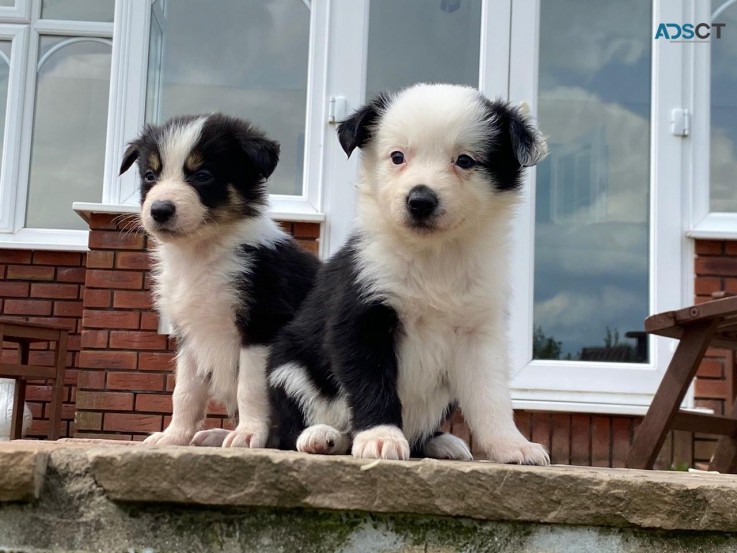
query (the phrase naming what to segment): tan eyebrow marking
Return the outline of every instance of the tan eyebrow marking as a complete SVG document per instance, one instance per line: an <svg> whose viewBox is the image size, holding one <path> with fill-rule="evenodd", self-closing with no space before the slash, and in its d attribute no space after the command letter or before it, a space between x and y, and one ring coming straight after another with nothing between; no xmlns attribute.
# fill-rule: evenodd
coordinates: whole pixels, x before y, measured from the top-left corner
<svg viewBox="0 0 737 553"><path fill-rule="evenodd" d="M161 161L158 152L152 151L148 157L148 163L151 169L155 172L159 172L161 168Z"/></svg>
<svg viewBox="0 0 737 553"><path fill-rule="evenodd" d="M185 169L190 172L194 172L201 167L204 161L200 153L196 152L190 153L185 162Z"/></svg>

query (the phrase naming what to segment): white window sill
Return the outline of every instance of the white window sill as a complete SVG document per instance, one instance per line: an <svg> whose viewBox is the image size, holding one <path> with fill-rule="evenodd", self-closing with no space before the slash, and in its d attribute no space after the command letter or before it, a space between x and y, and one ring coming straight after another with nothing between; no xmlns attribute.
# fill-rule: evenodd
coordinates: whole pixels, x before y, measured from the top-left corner
<svg viewBox="0 0 737 553"><path fill-rule="evenodd" d="M307 202L299 198L294 198L286 196L273 196L270 198L269 213L274 220L293 222L311 222L320 223L325 220L325 215L314 208ZM97 203L75 202L72 207L87 223L91 213L102 213L117 214L138 213L139 206L132 204L113 204Z"/></svg>
<svg viewBox="0 0 737 553"><path fill-rule="evenodd" d="M737 240L737 213L710 213L686 233L687 237L694 239L723 240Z"/></svg>
<svg viewBox="0 0 737 553"><path fill-rule="evenodd" d="M89 231L85 230L30 229L23 229L15 233L0 233L0 249L18 249L64 251L77 251L84 252L88 251L88 243Z"/></svg>

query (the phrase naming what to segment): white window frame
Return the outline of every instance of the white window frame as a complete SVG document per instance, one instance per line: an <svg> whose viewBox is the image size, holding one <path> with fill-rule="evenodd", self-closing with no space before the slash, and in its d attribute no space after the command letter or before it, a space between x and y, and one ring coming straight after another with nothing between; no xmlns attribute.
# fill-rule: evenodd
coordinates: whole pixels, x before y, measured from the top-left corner
<svg viewBox="0 0 737 553"><path fill-rule="evenodd" d="M0 248L15 249L35 249L77 251L86 251L89 231L77 230L26 228L25 221L28 193L37 70L39 36L52 36L79 37L111 40L113 32L113 23L40 19L41 0L16 0L16 7L10 13L8 8L0 9L0 37L14 35L6 119L2 175L0 179L0 193L3 199L0 211Z"/></svg>
<svg viewBox="0 0 737 553"><path fill-rule="evenodd" d="M0 40L11 40L11 51L8 82L8 92L6 100L6 114L3 135L2 168L0 174L0 233L13 232L15 223L14 212L16 185L18 180L19 158L19 143L16 136L22 120L22 104L25 81L25 60L24 53L27 47L28 37L28 27L8 24L0 24Z"/></svg>
<svg viewBox="0 0 737 553"><path fill-rule="evenodd" d="M737 239L737 213L719 212L711 212L710 183L710 165L711 53L711 41L705 41L690 46L687 62L689 72L691 76L690 81L693 87L691 111L692 115L691 135L694 146L693 157L693 185L691 189L691 206L689 230L687 234L690 238L723 240L728 239ZM690 0L687 5L685 21L711 22L711 2L707 0ZM736 4L730 7L735 10ZM729 29L731 33L736 29Z"/></svg>
<svg viewBox="0 0 737 553"><path fill-rule="evenodd" d="M675 341L649 336L650 362L636 364L532 360L534 268L534 206L535 170L529 170L525 189L525 199L516 223L513 274L529 276L514 280L511 322L513 378L512 382L514 405L519 408L616 414L643 414L649 405L671 358ZM670 131L670 110L689 105L688 88L683 77L687 59L687 50L679 45L653 40L651 81L650 214L649 314L678 308L692 302L692 272L693 244L685 237L685 194L692 168L690 151L694 138L675 137ZM509 97L513 103L525 102L532 114L536 114L539 25L539 0L514 0L512 11ZM685 0L654 0L653 5L653 22L682 20L685 13Z"/></svg>

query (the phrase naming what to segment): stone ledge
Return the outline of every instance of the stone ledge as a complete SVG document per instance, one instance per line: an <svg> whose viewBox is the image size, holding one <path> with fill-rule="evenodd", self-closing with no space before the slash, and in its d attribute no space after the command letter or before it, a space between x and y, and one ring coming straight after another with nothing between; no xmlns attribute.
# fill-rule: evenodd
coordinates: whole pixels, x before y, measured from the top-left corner
<svg viewBox="0 0 737 553"><path fill-rule="evenodd" d="M48 453L42 449L31 448L4 443L0 452L0 502L19 501L29 501L39 497L48 460Z"/></svg>
<svg viewBox="0 0 737 553"><path fill-rule="evenodd" d="M112 500L129 502L157 502L238 507L283 507L449 516L484 520L709 531L737 532L737 478L727 475L589 468L565 466L533 467L429 460L368 462L347 457L310 456L289 451L197 449L182 447L143 447L132 449L100 449L88 451L93 477Z"/></svg>
<svg viewBox="0 0 737 553"><path fill-rule="evenodd" d="M673 530L737 532L737 478L728 475L590 468L565 466L533 467L429 460L368 462L347 457L310 456L298 453L269 450L228 450L209 448L128 446L117 443L84 443L72 442L14 442L0 446L0 498L6 502L38 498L48 457L52 455L57 466L82 465L104 497L115 502L184 504L193 506L295 508L463 517L477 520L616 527L634 527Z"/></svg>

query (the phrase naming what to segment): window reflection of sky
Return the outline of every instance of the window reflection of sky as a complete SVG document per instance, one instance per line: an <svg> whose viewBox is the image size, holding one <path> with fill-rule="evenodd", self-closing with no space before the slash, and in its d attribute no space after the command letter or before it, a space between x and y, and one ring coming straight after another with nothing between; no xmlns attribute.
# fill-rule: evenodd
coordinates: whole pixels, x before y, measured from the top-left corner
<svg viewBox="0 0 737 553"><path fill-rule="evenodd" d="M372 97L380 91L396 91L418 82L440 82L478 86L480 36L481 0L439 0L435 3L424 0L371 0L370 5L367 63L367 97Z"/></svg>
<svg viewBox="0 0 737 553"><path fill-rule="evenodd" d="M205 0L178 0L167 4L160 90L148 94L149 101L159 101L158 110L147 106L147 114L157 113L159 121L178 114L220 111L249 119L281 143L281 161L270 180L270 188L273 193L300 194L302 185L310 13L304 3L291 0L274 0L256 2L237 0L218 0L217 9L213 9L213 3Z"/></svg>
<svg viewBox="0 0 737 553"><path fill-rule="evenodd" d="M648 312L648 225L651 19L649 3L636 0L617 2L567 0L554 4L541 2L539 105L539 124L549 139L551 155L538 167L536 202L535 324L545 335L561 343L560 357L591 358L606 353L599 349L614 342L617 331L621 342L635 346L634 340L627 340L624 333L641 329ZM619 351L611 360L634 361L634 351Z"/></svg>
<svg viewBox="0 0 737 553"><path fill-rule="evenodd" d="M711 210L716 211L737 211L737 144L737 4L732 4L718 15L717 21L726 24L720 39L711 39L711 139L710 152ZM724 4L726 0L712 0L712 12Z"/></svg>
<svg viewBox="0 0 737 553"><path fill-rule="evenodd" d="M70 208L74 201L101 202L101 184L103 176L111 54L110 39L41 36L39 43L39 61L34 113L26 224L30 228L88 229L88 225Z"/></svg>

